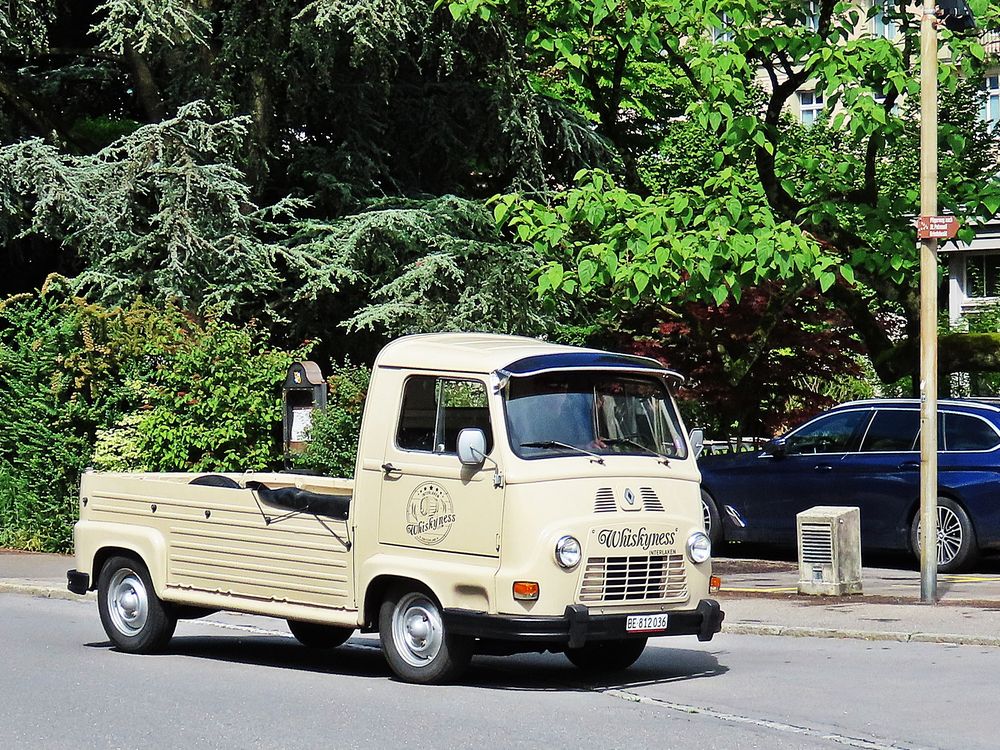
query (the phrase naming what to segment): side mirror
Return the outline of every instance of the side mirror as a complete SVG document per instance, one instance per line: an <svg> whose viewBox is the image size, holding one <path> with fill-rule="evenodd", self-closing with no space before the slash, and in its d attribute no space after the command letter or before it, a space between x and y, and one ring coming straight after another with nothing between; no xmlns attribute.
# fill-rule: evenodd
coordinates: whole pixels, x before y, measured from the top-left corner
<svg viewBox="0 0 1000 750"><path fill-rule="evenodd" d="M787 455L787 449L784 438L774 438L766 444L766 451L775 458L781 458Z"/></svg>
<svg viewBox="0 0 1000 750"><path fill-rule="evenodd" d="M457 453L461 464L469 466L477 466L483 464L486 457L486 439L483 431L478 428L464 428L459 433L457 440Z"/></svg>
<svg viewBox="0 0 1000 750"><path fill-rule="evenodd" d="M697 458L703 453L704 447L705 434L703 428L693 428L689 434L689 439L694 457Z"/></svg>

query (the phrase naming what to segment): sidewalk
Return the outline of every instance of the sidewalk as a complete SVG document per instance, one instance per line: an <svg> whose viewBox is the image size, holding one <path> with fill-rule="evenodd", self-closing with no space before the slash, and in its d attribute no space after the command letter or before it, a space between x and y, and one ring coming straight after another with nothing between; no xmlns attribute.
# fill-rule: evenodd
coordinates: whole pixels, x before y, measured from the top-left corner
<svg viewBox="0 0 1000 750"><path fill-rule="evenodd" d="M799 596L797 592L798 568L796 563L721 558L715 561L715 572L723 578L718 598L727 614L723 632L751 634L852 638L909 642L939 642L1000 647L1000 573L938 575L938 604L932 605L920 603L920 571L879 568L862 568L863 594L854 596L834 597Z"/></svg>
<svg viewBox="0 0 1000 750"><path fill-rule="evenodd" d="M968 575L938 575L939 602L935 605L920 604L920 574L914 570L863 568L863 594L844 597L815 597L797 595L798 568L795 563L721 558L715 561L715 572L723 577L718 598L726 615L723 633L809 637L848 638L910 642L933 642L1000 647L1000 572ZM0 602L4 592L81 601L85 599L66 590L66 571L75 565L72 556L0 551Z"/></svg>

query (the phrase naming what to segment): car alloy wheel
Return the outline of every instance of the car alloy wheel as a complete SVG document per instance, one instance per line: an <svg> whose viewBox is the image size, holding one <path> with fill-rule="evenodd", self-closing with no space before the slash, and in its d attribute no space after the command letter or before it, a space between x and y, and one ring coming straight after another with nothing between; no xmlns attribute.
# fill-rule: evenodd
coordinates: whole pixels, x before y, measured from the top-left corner
<svg viewBox="0 0 1000 750"><path fill-rule="evenodd" d="M939 572L950 573L968 567L977 557L977 547L975 533L968 515L962 506L947 497L939 497L937 508L937 567ZM921 527L919 511L914 518L911 528L911 546L920 561L920 539Z"/></svg>

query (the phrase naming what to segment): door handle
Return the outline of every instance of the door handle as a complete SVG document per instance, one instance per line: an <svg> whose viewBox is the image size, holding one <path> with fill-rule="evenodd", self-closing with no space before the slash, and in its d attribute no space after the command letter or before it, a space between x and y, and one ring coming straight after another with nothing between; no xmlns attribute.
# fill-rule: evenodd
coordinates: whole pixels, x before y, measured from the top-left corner
<svg viewBox="0 0 1000 750"><path fill-rule="evenodd" d="M395 467L391 463L387 462L381 465L382 469L387 476L393 473L401 473L401 470Z"/></svg>
<svg viewBox="0 0 1000 750"><path fill-rule="evenodd" d="M903 462L898 465L896 469L905 470L915 470L919 469L919 462L909 462Z"/></svg>
<svg viewBox="0 0 1000 750"><path fill-rule="evenodd" d="M829 464L818 464L813 468L817 471L827 472L832 470L832 466Z"/></svg>

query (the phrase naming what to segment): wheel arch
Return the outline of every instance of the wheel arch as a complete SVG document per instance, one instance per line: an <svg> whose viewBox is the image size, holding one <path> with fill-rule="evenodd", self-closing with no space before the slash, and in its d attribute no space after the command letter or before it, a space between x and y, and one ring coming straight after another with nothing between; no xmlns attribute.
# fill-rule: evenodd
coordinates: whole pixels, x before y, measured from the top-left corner
<svg viewBox="0 0 1000 750"><path fill-rule="evenodd" d="M77 548L76 553L77 570L90 573L91 588L96 588L101 569L110 557L122 555L134 558L142 562L149 573L156 594L162 599L166 585L167 552L164 538L156 529L115 523L93 522L78 522L76 537Z"/></svg>
<svg viewBox="0 0 1000 750"><path fill-rule="evenodd" d="M362 627L362 632L373 632L378 630L379 611L388 591L397 586L405 585L428 593L439 607L441 606L440 599L432 589L424 582L417 579L396 574L383 574L377 576L370 581L365 591Z"/></svg>

